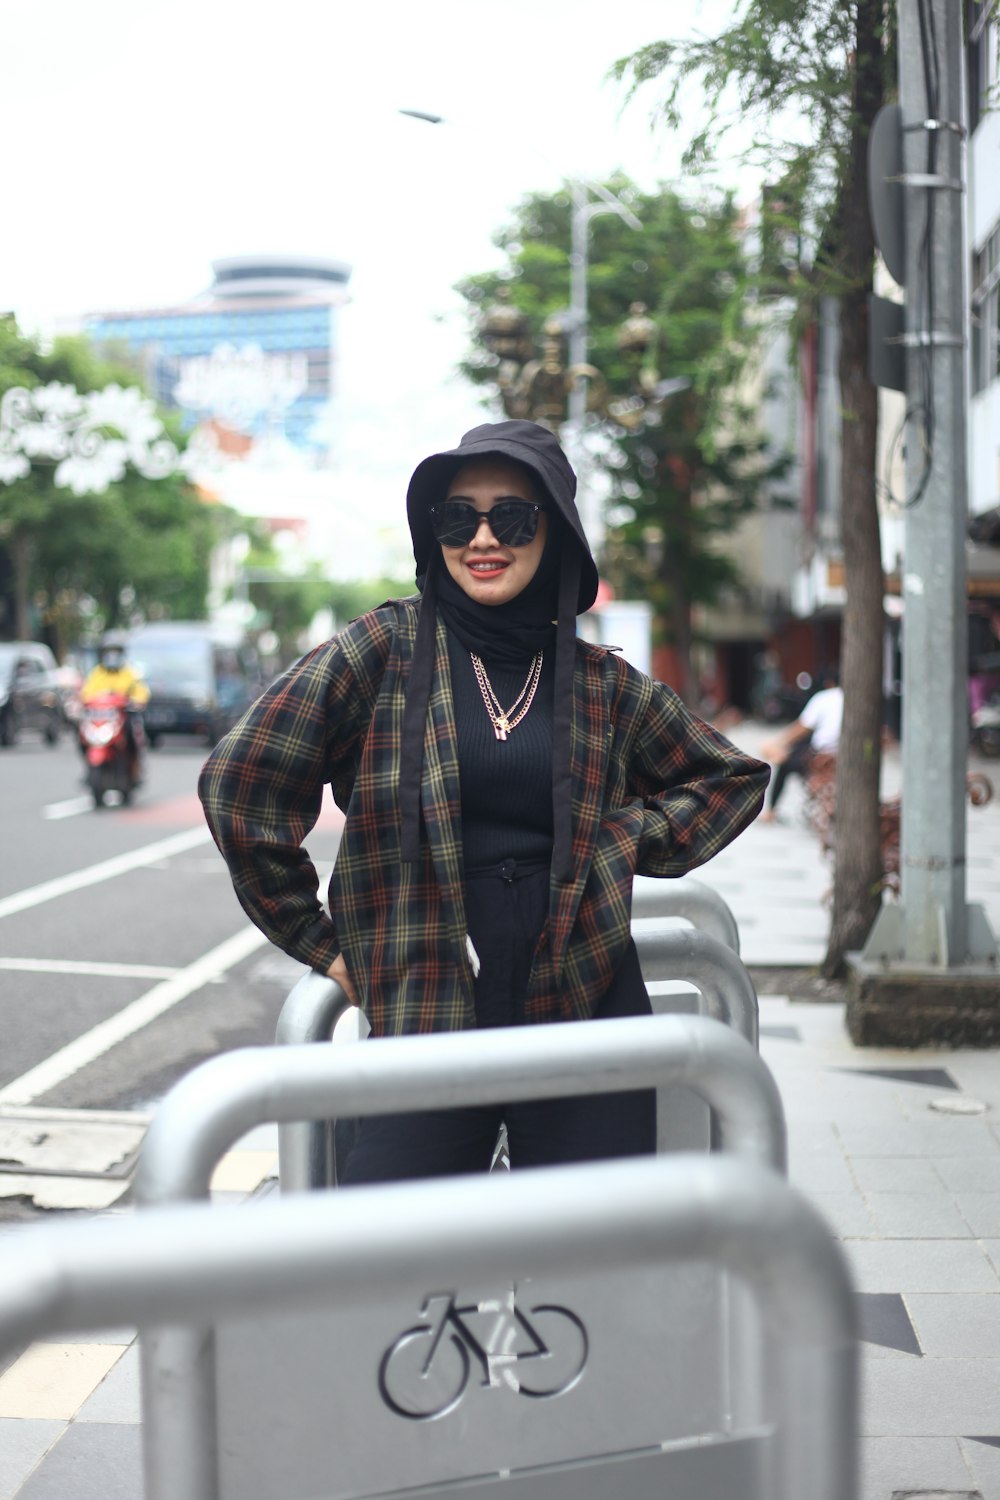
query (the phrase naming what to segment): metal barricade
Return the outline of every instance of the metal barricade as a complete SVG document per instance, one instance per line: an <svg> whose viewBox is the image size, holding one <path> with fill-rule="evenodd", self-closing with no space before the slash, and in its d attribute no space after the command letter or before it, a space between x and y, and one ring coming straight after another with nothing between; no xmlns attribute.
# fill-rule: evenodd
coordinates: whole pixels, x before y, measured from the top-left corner
<svg viewBox="0 0 1000 1500"><path fill-rule="evenodd" d="M147 1132L135 1181L135 1197L140 1204L159 1204L206 1195L214 1166L232 1144L258 1124L344 1115L354 1116L657 1087L678 1082L697 1091L719 1118L722 1150L782 1169L786 1138L783 1111L774 1079L751 1047L731 1030L705 1018L667 1016L609 1020L383 1039L373 1046L256 1048L238 1050L203 1063L179 1081L163 1100ZM146 1500L169 1500L188 1491L192 1476L171 1471L184 1453L205 1451L215 1386L212 1329L153 1329L143 1342L142 1357L148 1439L156 1455L156 1471L170 1477L166 1488L150 1493ZM703 1315L718 1349L728 1346L728 1309L713 1306Z"/></svg>
<svg viewBox="0 0 1000 1500"><path fill-rule="evenodd" d="M845 1257L818 1213L773 1172L745 1158L674 1157L624 1161L294 1197L253 1206L160 1208L128 1218L31 1227L0 1245L0 1354L41 1336L126 1323L140 1326L217 1321L226 1346L219 1405L200 1429L175 1434L179 1449L169 1454L145 1431L146 1500L344 1500L378 1496L521 1500L646 1500L655 1493L676 1500L857 1500L858 1403L855 1303ZM725 1412L701 1401L705 1341L674 1284L695 1266L711 1266L741 1290L761 1332L744 1389ZM163 1391L145 1389L146 1418Z"/></svg>
<svg viewBox="0 0 1000 1500"><path fill-rule="evenodd" d="M670 879L636 876L633 883L632 912L633 919L658 918L673 918L683 920L729 947L738 955L740 951L738 927L730 907L714 888L691 876Z"/></svg>
<svg viewBox="0 0 1000 1500"><path fill-rule="evenodd" d="M660 918L640 918L633 921L632 933L653 1011L658 1014L699 1013L720 1019L758 1047L758 1002L751 976L733 948L699 929L679 929ZM686 1088L672 1088L659 1097L658 1112L662 1128L674 1151L709 1149L713 1141L714 1124L709 1108ZM678 981L695 987L699 993L678 992Z"/></svg>
<svg viewBox="0 0 1000 1500"><path fill-rule="evenodd" d="M752 980L733 947L700 930L679 930L660 917L633 922L633 934L654 1014L687 1013L693 1008L730 1026L756 1047L758 1040L758 1005ZM293 986L279 1017L275 1041L288 1045L329 1040L338 1022L353 1006L338 983L316 972L308 973ZM335 1121L293 1121L279 1127L279 1156L282 1187L291 1190L332 1185L336 1180ZM657 1105L662 1150L707 1149L711 1134L710 1110L689 1091L675 1086L661 1092ZM677 980L696 986L698 997L676 993ZM672 887L682 882L658 882Z"/></svg>

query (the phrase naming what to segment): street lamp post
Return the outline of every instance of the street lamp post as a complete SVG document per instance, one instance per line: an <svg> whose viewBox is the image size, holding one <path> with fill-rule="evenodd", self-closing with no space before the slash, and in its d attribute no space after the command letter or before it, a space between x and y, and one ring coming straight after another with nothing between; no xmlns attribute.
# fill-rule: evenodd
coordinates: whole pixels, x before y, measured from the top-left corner
<svg viewBox="0 0 1000 1500"><path fill-rule="evenodd" d="M588 384L597 374L587 364L588 342L588 293L589 237L591 220L602 214L617 213L632 230L642 229L642 223L628 205L602 184L580 177L571 179L572 199L570 265L570 307L559 329L568 336L569 378L566 387L566 408L572 453L579 476L581 520L595 550L603 539L603 525L600 507L588 481L588 466L584 437L588 407ZM446 117L431 112L412 109L399 109L401 115L434 125L447 123ZM548 334L550 346L555 336L554 330ZM552 347L547 352L551 361Z"/></svg>

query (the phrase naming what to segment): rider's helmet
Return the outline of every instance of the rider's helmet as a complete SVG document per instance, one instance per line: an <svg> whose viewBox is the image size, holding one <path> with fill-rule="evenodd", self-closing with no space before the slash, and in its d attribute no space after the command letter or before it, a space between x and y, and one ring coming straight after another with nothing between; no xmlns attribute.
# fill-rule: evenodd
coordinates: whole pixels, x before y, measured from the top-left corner
<svg viewBox="0 0 1000 1500"><path fill-rule="evenodd" d="M100 663L106 670L117 671L125 665L125 636L119 632L108 632L102 637L100 645Z"/></svg>

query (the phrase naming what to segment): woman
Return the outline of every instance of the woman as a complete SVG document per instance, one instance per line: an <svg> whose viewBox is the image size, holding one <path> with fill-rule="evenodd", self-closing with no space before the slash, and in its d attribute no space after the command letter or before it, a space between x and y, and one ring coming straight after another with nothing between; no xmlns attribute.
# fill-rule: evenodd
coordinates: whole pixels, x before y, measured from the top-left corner
<svg viewBox="0 0 1000 1500"><path fill-rule="evenodd" d="M416 467L406 502L421 596L382 604L302 659L268 690L208 759L199 786L206 814L246 912L286 953L338 980L367 1015L373 1036L649 1013L649 1005L629 931L633 875L678 876L709 859L741 831L759 811L769 771L687 712L676 695L607 651L576 641L574 617L594 603L598 577L574 502L576 478L555 436L535 423L509 421L475 427L454 450L432 455ZM341 1180L354 1183L488 1168L500 1121L506 1121L512 1167L644 1152L655 1149L654 1096L646 1092L365 1120ZM317 874L301 844L318 815L325 781L347 818L324 914L317 899Z"/></svg>

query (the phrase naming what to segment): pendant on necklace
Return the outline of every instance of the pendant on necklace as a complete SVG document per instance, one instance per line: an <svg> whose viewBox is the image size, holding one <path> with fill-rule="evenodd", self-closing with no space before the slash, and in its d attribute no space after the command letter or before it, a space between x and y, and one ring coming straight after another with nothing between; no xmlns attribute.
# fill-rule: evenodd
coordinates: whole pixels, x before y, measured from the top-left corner
<svg viewBox="0 0 1000 1500"><path fill-rule="evenodd" d="M505 715L498 721L494 724L496 738L501 741L506 741L508 736L509 724Z"/></svg>

